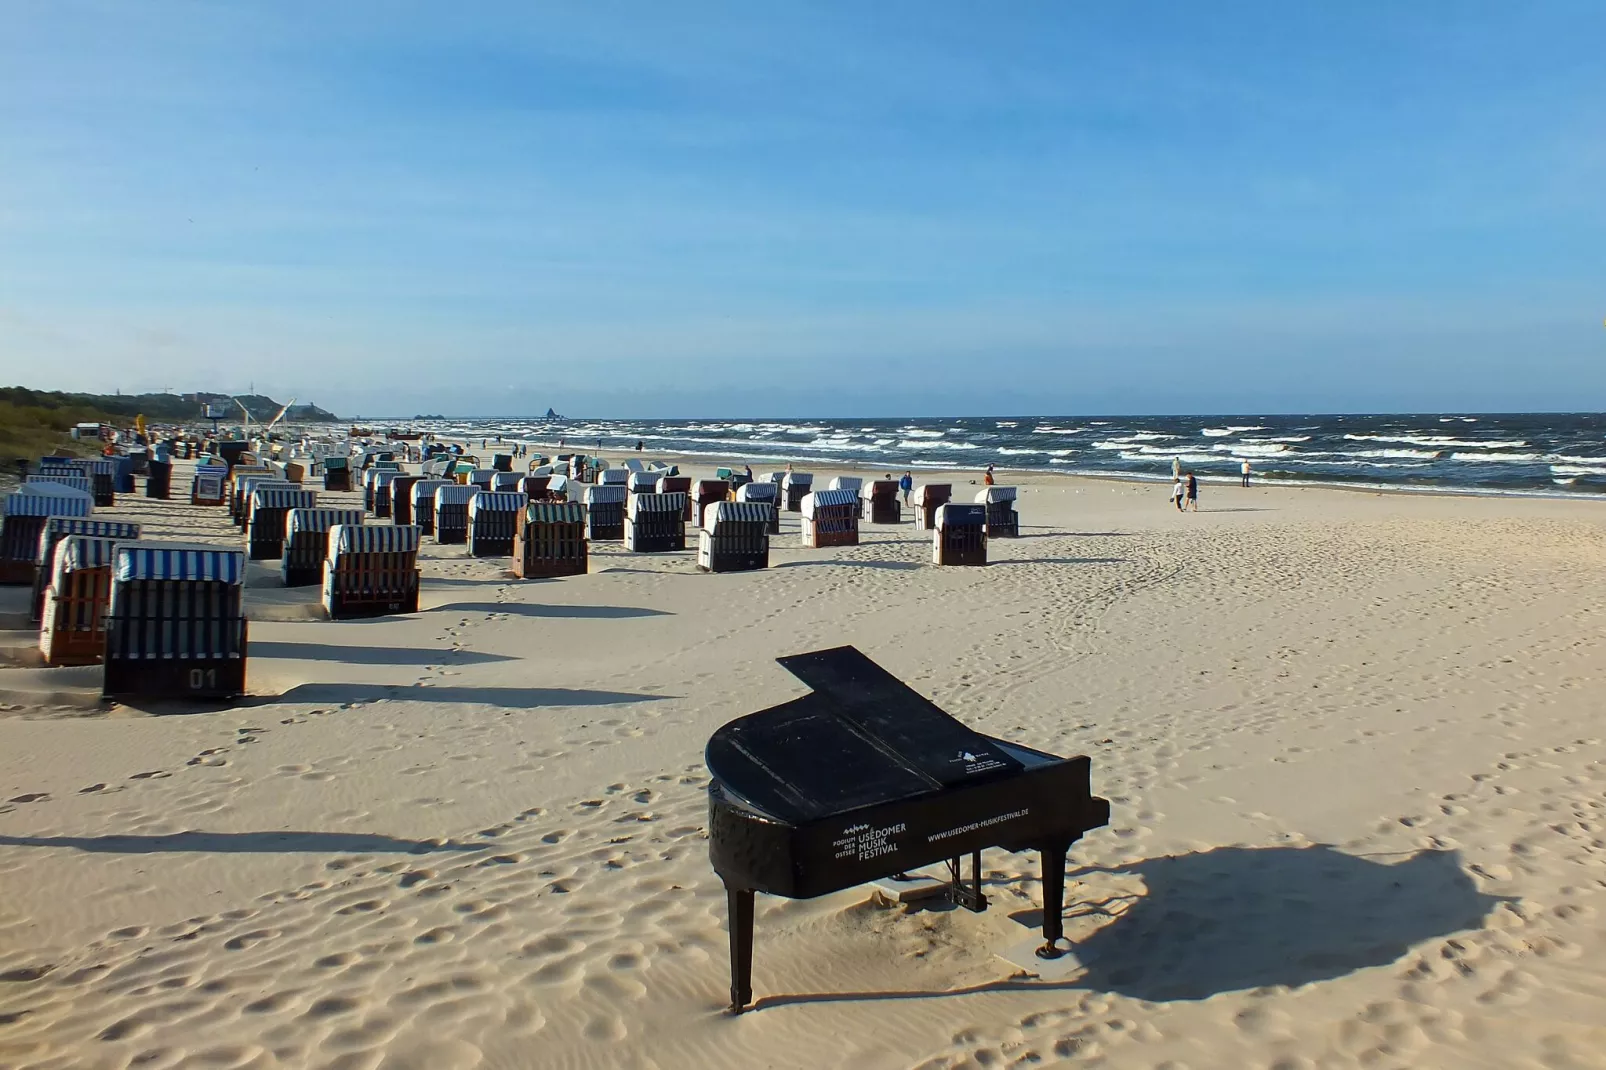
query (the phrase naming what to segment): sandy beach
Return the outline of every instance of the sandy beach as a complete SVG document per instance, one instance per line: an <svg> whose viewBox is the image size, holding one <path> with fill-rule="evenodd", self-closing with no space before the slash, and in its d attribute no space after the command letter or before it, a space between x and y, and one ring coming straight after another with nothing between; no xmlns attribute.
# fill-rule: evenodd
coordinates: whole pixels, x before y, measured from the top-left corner
<svg viewBox="0 0 1606 1070"><path fill-rule="evenodd" d="M249 700L194 712L101 706L97 670L30 666L31 632L0 634L0 1068L69 1070L134 1067L339 1068L942 1068L1046 1065L1181 1068L1606 1068L1602 913L1606 908L1606 771L1599 686L1606 671L1606 509L1592 502L1206 485L1198 515L1178 515L1164 486L1041 475L1020 481L1021 539L992 541L988 568L935 568L925 532L865 524L860 547L804 550L788 513L766 572L699 575L692 554L634 555L597 543L588 576L533 583L426 538L421 613L362 622L321 621L316 588L281 589L275 567L251 566ZM759 897L753 1010L728 1016L725 899L707 859L705 741L724 722L805 692L774 658L851 643L980 732L1093 761L1093 791L1112 800L1112 821L1072 849L1066 928L1087 966L1066 976L1029 977L997 955L1034 935L1039 903L1036 856L986 853L988 912L880 906L863 887L805 902ZM167 503L129 496L102 514L145 522L147 535L240 544L224 510L188 506L186 463ZM27 591L3 588L0 615L18 629Z"/></svg>

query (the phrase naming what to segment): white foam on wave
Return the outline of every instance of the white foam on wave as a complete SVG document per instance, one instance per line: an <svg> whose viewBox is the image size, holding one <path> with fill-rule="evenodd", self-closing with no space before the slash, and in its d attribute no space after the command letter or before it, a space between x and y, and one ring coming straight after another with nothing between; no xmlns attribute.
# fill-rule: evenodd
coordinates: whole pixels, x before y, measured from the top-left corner
<svg viewBox="0 0 1606 1070"><path fill-rule="evenodd" d="M1549 470L1553 475L1570 476L1574 477L1595 475L1606 476L1606 466L1599 466L1560 464L1552 464Z"/></svg>
<svg viewBox="0 0 1606 1070"><path fill-rule="evenodd" d="M1437 435L1413 434L1391 435L1370 435L1349 433L1344 435L1345 440L1356 441L1369 441L1448 448L1452 447L1485 449L1520 448L1528 445L1527 440L1467 440Z"/></svg>
<svg viewBox="0 0 1606 1070"><path fill-rule="evenodd" d="M1269 426L1257 425L1244 426L1234 425L1221 428L1203 428L1200 433L1207 437L1225 437L1251 431L1270 430Z"/></svg>
<svg viewBox="0 0 1606 1070"><path fill-rule="evenodd" d="M928 438L933 439L945 437L946 432L942 431L933 431L915 428L903 428L898 432L908 438L919 439Z"/></svg>
<svg viewBox="0 0 1606 1070"><path fill-rule="evenodd" d="M1343 457L1370 458L1405 459L1435 460L1441 456L1440 451L1433 451L1383 448L1363 450L1339 452L1333 455Z"/></svg>
<svg viewBox="0 0 1606 1070"><path fill-rule="evenodd" d="M973 450L981 448L975 444L966 442L959 442L920 440L906 441L898 442L899 448L923 450L939 449L952 450Z"/></svg>
<svg viewBox="0 0 1606 1070"><path fill-rule="evenodd" d="M1280 456L1291 452L1288 445L1280 443L1260 443L1241 442L1214 445L1210 448L1216 452L1223 452L1238 456L1254 457L1259 456Z"/></svg>
<svg viewBox="0 0 1606 1070"><path fill-rule="evenodd" d="M1089 429L1085 428L1062 428L1046 425L1035 427L1032 433L1037 434L1051 434L1072 435L1082 433Z"/></svg>
<svg viewBox="0 0 1606 1070"><path fill-rule="evenodd" d="M1527 464L1543 461L1546 455L1534 453L1504 453L1496 452L1474 453L1465 453L1455 452L1450 454L1449 460L1477 463L1504 463Z"/></svg>
<svg viewBox="0 0 1606 1070"><path fill-rule="evenodd" d="M1312 436L1304 435L1302 436L1263 436L1245 437L1242 441L1249 442L1287 443L1296 444L1310 441Z"/></svg>

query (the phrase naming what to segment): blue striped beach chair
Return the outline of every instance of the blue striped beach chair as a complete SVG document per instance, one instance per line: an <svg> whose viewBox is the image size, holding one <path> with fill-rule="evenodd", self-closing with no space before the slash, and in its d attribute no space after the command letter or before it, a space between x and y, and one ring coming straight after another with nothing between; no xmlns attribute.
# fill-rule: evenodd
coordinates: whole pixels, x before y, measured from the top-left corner
<svg viewBox="0 0 1606 1070"><path fill-rule="evenodd" d="M328 549L328 532L336 525L362 526L364 519L363 511L355 508L290 508L285 517L286 531L281 567L281 576L285 587L313 586L321 582Z"/></svg>
<svg viewBox="0 0 1606 1070"><path fill-rule="evenodd" d="M330 619L349 619L418 611L419 573L416 562L421 535L416 525L388 525L360 526L337 524L328 531L328 553L323 572L323 603Z"/></svg>
<svg viewBox="0 0 1606 1070"><path fill-rule="evenodd" d="M520 491L482 491L472 496L468 504L468 525L467 540L469 553L476 557L508 556L512 554L518 515L528 503L528 497Z"/></svg>
<svg viewBox="0 0 1606 1070"><path fill-rule="evenodd" d="M620 541L624 539L625 529L625 508L628 490L622 482L592 485L586 488L584 502L587 512L587 536L589 541Z"/></svg>
<svg viewBox="0 0 1606 1070"><path fill-rule="evenodd" d="M987 511L986 527L988 538L1019 537L1019 517L1014 505L1017 499L1017 487L992 486L985 488L975 496L975 502L984 505Z"/></svg>
<svg viewBox="0 0 1606 1070"><path fill-rule="evenodd" d="M91 494L58 484L41 482L26 484L3 500L3 515L0 519L0 585L34 586L41 566L37 556L40 537L50 517L87 517L92 513L93 505Z"/></svg>
<svg viewBox="0 0 1606 1070"><path fill-rule="evenodd" d="M141 528L137 522L107 520L90 517L72 517L54 516L46 518L39 537L36 558L38 566L30 612L30 622L38 624L42 617L44 592L51 579L51 565L57 545L69 535L81 535L127 541L139 539Z"/></svg>
<svg viewBox="0 0 1606 1070"><path fill-rule="evenodd" d="M45 663L51 667L99 664L103 659L105 648L105 619L109 602L113 553L117 540L75 534L66 536L54 547L49 568L50 578L43 595L39 644Z"/></svg>
<svg viewBox="0 0 1606 1070"><path fill-rule="evenodd" d="M516 491L520 489L520 482L524 477L519 473L508 471L496 470L491 483L490 489L497 492L510 491Z"/></svg>
<svg viewBox="0 0 1606 1070"><path fill-rule="evenodd" d="M588 570L587 507L579 502L527 502L518 513L513 550L513 572L517 577L527 579L586 574Z"/></svg>
<svg viewBox="0 0 1606 1070"><path fill-rule="evenodd" d="M227 468L222 465L196 465L191 487L190 500L192 505L223 505L226 501Z"/></svg>
<svg viewBox="0 0 1606 1070"><path fill-rule="evenodd" d="M630 552L657 553L683 551L686 547L684 516L687 494L636 493L627 498L625 514L625 547Z"/></svg>
<svg viewBox="0 0 1606 1070"><path fill-rule="evenodd" d="M434 497L434 519L435 539L438 544L466 544L468 535L468 509L470 500L481 491L466 484L455 483L441 486L436 489Z"/></svg>
<svg viewBox="0 0 1606 1070"><path fill-rule="evenodd" d="M770 534L778 534L780 530L779 519L779 497L780 489L778 484L770 481L757 481L741 485L736 490L736 502L753 502L766 504L771 509Z"/></svg>
<svg viewBox="0 0 1606 1070"><path fill-rule="evenodd" d="M412 507L412 519L424 535L434 535L434 526L435 493L440 487L454 485L453 481L439 478L424 478L413 484L411 489Z"/></svg>
<svg viewBox="0 0 1606 1070"><path fill-rule="evenodd" d="M802 472L790 472L785 475L782 484L782 498L785 510L789 512L801 512L801 504L804 496L812 491L813 477L812 473Z"/></svg>
<svg viewBox="0 0 1606 1070"><path fill-rule="evenodd" d="M90 496L90 500L94 503L93 481L78 469L67 469L57 468L50 475L38 474L28 476L24 485L47 486L64 486Z"/></svg>
<svg viewBox="0 0 1606 1070"><path fill-rule="evenodd" d="M854 546L859 544L859 495L857 489L840 489L814 491L804 496L801 503L801 540L803 546L813 548L836 546Z"/></svg>
<svg viewBox="0 0 1606 1070"><path fill-rule="evenodd" d="M698 535L698 568L706 572L717 573L766 569L769 564L769 536L773 507L767 502L739 502L721 501L706 505Z"/></svg>
<svg viewBox="0 0 1606 1070"><path fill-rule="evenodd" d="M247 634L242 594L246 558L243 551L206 545L148 541L119 543L114 551L106 631L104 695L121 699L228 699L244 694Z"/></svg>
<svg viewBox="0 0 1606 1070"><path fill-rule="evenodd" d="M293 509L314 509L317 505L316 491L301 489L294 484L280 485L257 485L252 491L247 516L246 538L249 558L253 560L270 560L282 558L286 533L286 514Z"/></svg>

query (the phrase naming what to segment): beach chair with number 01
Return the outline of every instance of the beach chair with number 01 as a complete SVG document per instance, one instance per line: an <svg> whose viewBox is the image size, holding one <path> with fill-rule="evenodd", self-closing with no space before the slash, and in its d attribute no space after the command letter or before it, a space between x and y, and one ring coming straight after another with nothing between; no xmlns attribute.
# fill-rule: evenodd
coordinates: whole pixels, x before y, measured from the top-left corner
<svg viewBox="0 0 1606 1070"><path fill-rule="evenodd" d="M588 570L587 507L579 502L527 502L518 514L513 551L513 571L518 578L533 579L586 574Z"/></svg>
<svg viewBox="0 0 1606 1070"><path fill-rule="evenodd" d="M146 541L119 543L114 550L106 629L104 695L120 699L231 699L244 693L248 626L243 611L242 586L246 563L245 552L204 545Z"/></svg>
<svg viewBox="0 0 1606 1070"><path fill-rule="evenodd" d="M801 504L801 540L804 547L817 548L836 546L855 546L859 544L859 526L858 522L859 496L856 488L813 491L804 497Z"/></svg>
<svg viewBox="0 0 1606 1070"><path fill-rule="evenodd" d="M329 529L328 554L324 567L323 603L330 619L349 619L418 612L419 574L416 560L421 537L416 525L355 526L340 524Z"/></svg>
<svg viewBox="0 0 1606 1070"><path fill-rule="evenodd" d="M936 565L958 566L987 564L987 514L985 505L947 503L937 508L933 534L933 560Z"/></svg>
<svg viewBox="0 0 1606 1070"><path fill-rule="evenodd" d="M116 539L69 534L54 547L50 567L50 579L43 594L39 645L45 664L53 667L99 664L103 659L105 647L104 623L109 602L113 553Z"/></svg>
<svg viewBox="0 0 1606 1070"><path fill-rule="evenodd" d="M284 547L281 562L282 583L286 588L318 585L321 581L328 548L328 532L336 525L362 526L364 519L364 511L354 508L311 507L291 509L286 513Z"/></svg>
<svg viewBox="0 0 1606 1070"><path fill-rule="evenodd" d="M698 533L698 568L704 572L718 573L767 569L769 562L769 537L773 506L766 502L736 502L722 501L709 504L702 512L702 520Z"/></svg>

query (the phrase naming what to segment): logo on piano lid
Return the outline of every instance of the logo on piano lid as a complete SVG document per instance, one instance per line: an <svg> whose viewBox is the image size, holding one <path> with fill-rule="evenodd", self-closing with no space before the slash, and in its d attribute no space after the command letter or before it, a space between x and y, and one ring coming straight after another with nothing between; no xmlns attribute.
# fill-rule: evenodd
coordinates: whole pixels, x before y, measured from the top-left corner
<svg viewBox="0 0 1606 1070"><path fill-rule="evenodd" d="M960 763L966 765L966 773L984 772L1003 767L1003 763L994 756L986 753L976 753L966 750L960 750L955 757L949 759L950 764Z"/></svg>

